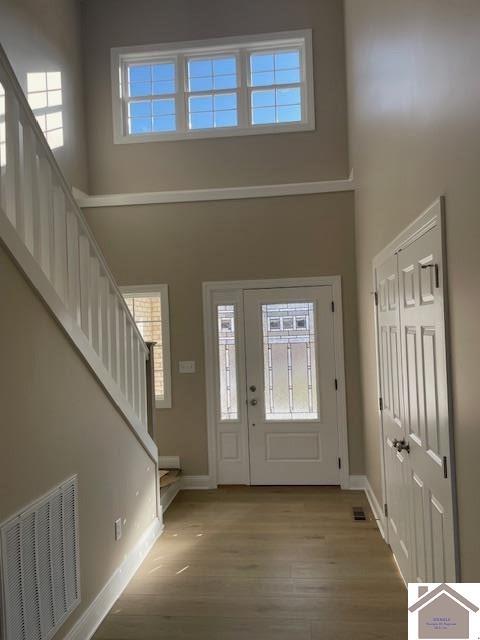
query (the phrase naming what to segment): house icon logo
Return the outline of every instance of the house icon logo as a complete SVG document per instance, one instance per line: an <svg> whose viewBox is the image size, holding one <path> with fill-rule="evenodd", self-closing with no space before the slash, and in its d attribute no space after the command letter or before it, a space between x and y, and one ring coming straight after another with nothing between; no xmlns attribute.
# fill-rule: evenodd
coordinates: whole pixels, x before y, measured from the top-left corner
<svg viewBox="0 0 480 640"><path fill-rule="evenodd" d="M453 640L461 639L466 640L470 639L470 614L479 612L479 607L468 600L449 585L443 583L433 587L424 585L418 586L418 600L409 607L410 615L418 615L418 639L425 640L434 640L438 639Z"/></svg>

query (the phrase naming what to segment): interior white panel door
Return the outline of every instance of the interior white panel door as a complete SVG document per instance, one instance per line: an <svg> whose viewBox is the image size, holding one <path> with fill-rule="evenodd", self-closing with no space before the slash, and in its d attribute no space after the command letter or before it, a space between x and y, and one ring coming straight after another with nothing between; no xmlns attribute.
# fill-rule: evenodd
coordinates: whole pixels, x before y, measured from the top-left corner
<svg viewBox="0 0 480 640"><path fill-rule="evenodd" d="M377 316L380 382L385 470L386 498L388 509L388 520L389 542L404 578L410 576L410 533L409 510L407 506L409 494L409 470L408 455L405 449L398 451L398 443L406 443L407 434L404 423L401 353L401 335L399 311L399 297L397 257L394 255L385 260L376 270L376 282L378 299Z"/></svg>
<svg viewBox="0 0 480 640"><path fill-rule="evenodd" d="M409 447L410 499L412 547L411 580L423 582L451 582L455 580L454 526L451 472L451 461L443 289L440 230L438 224L398 253L398 262L400 278L401 328L403 339L402 357L404 384L405 424Z"/></svg>
<svg viewBox="0 0 480 640"><path fill-rule="evenodd" d="M314 287L250 290L244 291L245 334L248 420L251 484L290 485L339 484L338 453L338 435L335 378L334 326L332 308L332 286Z"/></svg>

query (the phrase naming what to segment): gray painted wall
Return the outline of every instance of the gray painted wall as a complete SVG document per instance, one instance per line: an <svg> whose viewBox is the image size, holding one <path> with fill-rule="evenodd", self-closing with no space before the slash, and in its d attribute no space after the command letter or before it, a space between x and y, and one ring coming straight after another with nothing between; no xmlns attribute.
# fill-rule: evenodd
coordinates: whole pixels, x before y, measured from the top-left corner
<svg viewBox="0 0 480 640"><path fill-rule="evenodd" d="M347 143L343 24L343 8L341 0L221 0L101 0L84 0L83 7L90 185L92 194L233 186L322 180L346 177L349 173ZM123 145L113 145L110 62L110 47L206 39L222 36L258 34L305 28L313 28L316 102L316 131L297 133Z"/></svg>
<svg viewBox="0 0 480 640"><path fill-rule="evenodd" d="M467 582L480 580L480 561L478 553L478 453L480 449L479 411L477 402L480 373L480 343L478 335L480 252L479 182L480 150L480 84L478 80L480 5L477 0L361 0L346 0L346 10L351 146L356 182L356 238L361 364L363 387L365 454L367 474L377 497L381 497L380 464L376 388L372 381L376 376L373 315L371 302L372 258L410 222L441 194L446 195L448 273L450 300L454 431L456 451L462 579Z"/></svg>
<svg viewBox="0 0 480 640"><path fill-rule="evenodd" d="M63 114L64 132L64 146L55 150L54 154L68 181L73 185L88 192L86 145L86 134L84 122L81 27L80 5L76 0L0 0L0 41L6 52L24 92L27 93L27 73L36 72L61 71L62 77L63 103L61 109Z"/></svg>
<svg viewBox="0 0 480 640"><path fill-rule="evenodd" d="M160 455L179 455L185 473L191 475L208 473L202 306L202 282L211 281L311 276L341 274L343 287L349 430L351 473L363 474L363 451L358 369L354 235L353 230L353 196L350 192L307 196L110 208L87 210L87 218L117 280L121 285L154 284L167 283L169 287L173 379L172 384L173 405L171 409L158 410L158 443ZM197 374L179 375L178 360L196 360Z"/></svg>

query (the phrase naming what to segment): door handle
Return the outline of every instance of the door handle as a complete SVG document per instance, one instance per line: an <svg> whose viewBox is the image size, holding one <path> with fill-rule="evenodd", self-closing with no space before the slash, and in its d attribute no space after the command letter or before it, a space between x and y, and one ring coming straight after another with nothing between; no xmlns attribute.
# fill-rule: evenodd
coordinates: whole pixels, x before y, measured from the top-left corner
<svg viewBox="0 0 480 640"><path fill-rule="evenodd" d="M256 400L255 398L251 400L250 403L252 406L256 406L258 402L257 399Z"/></svg>
<svg viewBox="0 0 480 640"><path fill-rule="evenodd" d="M398 441L400 440L395 439L393 443L393 444L399 453L400 451L404 450L408 453L410 453L410 445L404 440Z"/></svg>

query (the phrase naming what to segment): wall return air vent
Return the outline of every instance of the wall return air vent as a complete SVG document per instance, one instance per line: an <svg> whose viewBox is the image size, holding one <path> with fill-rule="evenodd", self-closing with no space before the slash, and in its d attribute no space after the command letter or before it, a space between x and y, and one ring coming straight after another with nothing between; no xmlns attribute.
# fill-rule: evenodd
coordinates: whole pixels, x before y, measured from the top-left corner
<svg viewBox="0 0 480 640"><path fill-rule="evenodd" d="M0 527L1 547L0 559L2 596L1 607L2 637L6 640L50 640L80 601L78 515L78 476L74 476L6 522Z"/></svg>

